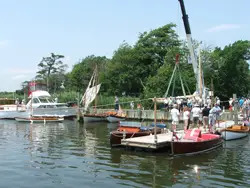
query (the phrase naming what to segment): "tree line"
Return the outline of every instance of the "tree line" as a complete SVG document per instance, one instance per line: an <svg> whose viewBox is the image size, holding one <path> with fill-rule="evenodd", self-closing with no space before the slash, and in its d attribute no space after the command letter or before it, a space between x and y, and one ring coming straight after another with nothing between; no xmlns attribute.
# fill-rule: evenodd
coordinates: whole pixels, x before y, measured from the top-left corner
<svg viewBox="0 0 250 188"><path fill-rule="evenodd" d="M179 65L182 78L184 85L188 92L193 93L195 90L195 78L192 65L188 63L189 53L186 42L181 40L175 31L176 24L171 23L147 32L140 33L138 39L134 45L123 42L110 58L103 56L90 55L75 64L71 72L66 72L67 65L63 63L64 56L52 53L50 57L44 57L38 65L38 71L36 77L37 81L47 84L48 90L53 93L62 92L62 83L63 85L63 91L72 91L84 93L96 64L98 68L98 81L102 84L100 92L105 96L130 96L143 98L158 97L162 97L166 91L174 68L177 54L179 55ZM235 93L239 96L245 96L249 95L250 84L250 73L249 69L250 51L250 40L239 40L222 48L218 47L214 48L207 47L203 47L201 51L202 63L204 74L204 78L206 87L214 89L214 94L222 99L227 99ZM182 95L180 80L176 78L172 95ZM27 81L22 83L22 89L17 92L24 92L27 85ZM196 50L199 42L194 42Z"/></svg>

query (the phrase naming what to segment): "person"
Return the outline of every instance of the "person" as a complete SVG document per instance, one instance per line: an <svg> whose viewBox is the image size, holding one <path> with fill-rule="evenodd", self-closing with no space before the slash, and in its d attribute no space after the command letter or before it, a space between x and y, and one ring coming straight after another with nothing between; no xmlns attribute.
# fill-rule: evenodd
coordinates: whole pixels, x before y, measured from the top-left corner
<svg viewBox="0 0 250 188"><path fill-rule="evenodd" d="M58 103L58 98L56 96L55 101L55 103Z"/></svg>
<svg viewBox="0 0 250 188"><path fill-rule="evenodd" d="M219 126L220 115L222 110L221 109L218 103L215 104L216 113L215 111L216 115L216 122Z"/></svg>
<svg viewBox="0 0 250 188"><path fill-rule="evenodd" d="M195 104L193 109L191 110L193 121L194 126L196 123L197 127L199 127L199 123L200 109L198 104Z"/></svg>
<svg viewBox="0 0 250 188"><path fill-rule="evenodd" d="M131 101L130 106L133 111L134 108L134 103L135 102Z"/></svg>
<svg viewBox="0 0 250 188"><path fill-rule="evenodd" d="M212 101L210 97L207 97L207 102L208 108L209 108L213 107L211 105Z"/></svg>
<svg viewBox="0 0 250 188"><path fill-rule="evenodd" d="M215 105L209 112L209 131L212 132L213 132L214 126L217 122L219 127L219 118L221 111L221 109L217 103L215 103Z"/></svg>
<svg viewBox="0 0 250 188"><path fill-rule="evenodd" d="M175 132L176 130L176 126L178 125L179 121L179 116L180 114L178 109L177 108L177 104L174 104L173 106L173 110L172 108L170 112L172 119L172 131Z"/></svg>
<svg viewBox="0 0 250 188"><path fill-rule="evenodd" d="M231 112L233 109L233 99L231 97L229 100L229 111Z"/></svg>
<svg viewBox="0 0 250 188"><path fill-rule="evenodd" d="M190 116L190 112L188 107L186 106L185 105L183 115L184 127L184 131L188 130L189 128Z"/></svg>
<svg viewBox="0 0 250 188"><path fill-rule="evenodd" d="M210 109L209 114L209 132L212 133L213 132L214 124L215 126L216 116L216 110L215 105L214 107Z"/></svg>
<svg viewBox="0 0 250 188"><path fill-rule="evenodd" d="M244 102L244 98L242 97L239 101L240 111L242 111L242 107Z"/></svg>
<svg viewBox="0 0 250 188"><path fill-rule="evenodd" d="M206 127L208 127L208 123L209 115L210 108L207 107L207 105L205 105L202 111L202 113L203 125L206 132Z"/></svg>
<svg viewBox="0 0 250 188"><path fill-rule="evenodd" d="M117 96L115 96L115 111L118 111L119 109L119 100Z"/></svg>

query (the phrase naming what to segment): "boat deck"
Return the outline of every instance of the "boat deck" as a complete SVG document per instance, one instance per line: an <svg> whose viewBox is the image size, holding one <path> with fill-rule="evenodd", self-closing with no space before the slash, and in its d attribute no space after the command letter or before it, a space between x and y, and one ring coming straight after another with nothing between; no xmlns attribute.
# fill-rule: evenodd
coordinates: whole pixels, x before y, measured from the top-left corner
<svg viewBox="0 0 250 188"><path fill-rule="evenodd" d="M170 142L171 142L173 137L173 133L172 132L168 132L168 133L157 134L157 140L155 143L155 136L153 135L144 136L132 138L122 139L121 141L121 145L125 146L142 148L153 149L155 150L158 149L169 146Z"/></svg>

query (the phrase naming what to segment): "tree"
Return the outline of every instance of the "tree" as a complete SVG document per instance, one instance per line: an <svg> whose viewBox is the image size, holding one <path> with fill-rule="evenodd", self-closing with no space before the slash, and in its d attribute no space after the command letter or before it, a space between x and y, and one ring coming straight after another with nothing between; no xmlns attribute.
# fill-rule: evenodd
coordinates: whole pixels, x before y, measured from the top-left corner
<svg viewBox="0 0 250 188"><path fill-rule="evenodd" d="M219 96L223 99L227 99L232 96L233 93L237 94L237 96L247 96L250 89L249 65L248 62L250 59L250 41L243 41L239 40L227 46L222 50L218 48L214 51L214 55L218 57L217 63L218 69L218 81L215 85L215 94Z"/></svg>
<svg viewBox="0 0 250 188"><path fill-rule="evenodd" d="M38 66L39 72L38 70L36 78L38 78L46 80L46 82L48 90L49 92L50 86L50 78L51 74L64 74L65 70L66 70L67 66L66 64L63 64L62 59L65 57L62 55L57 55L53 53L52 52L50 57L43 57L42 61L38 64Z"/></svg>
<svg viewBox="0 0 250 188"><path fill-rule="evenodd" d="M87 86L92 75L95 67L97 64L98 69L98 73L101 74L104 70L105 72L105 65L108 60L105 56L98 56L90 55L92 56L88 56L85 58L80 62L75 65L74 66L71 72L68 76L69 80L68 80L71 84L70 83L72 89L83 92Z"/></svg>
<svg viewBox="0 0 250 188"><path fill-rule="evenodd" d="M124 92L128 94L135 94L142 93L147 82L148 78L156 75L158 70L164 63L164 59L166 54L173 48L180 46L180 42L177 35L174 30L175 24L168 24L164 26L151 31L140 34L139 38L135 45L136 46L131 46L124 42L115 52L110 62L108 62L106 72L103 78L103 82L105 83L105 87L110 94L120 94Z"/></svg>

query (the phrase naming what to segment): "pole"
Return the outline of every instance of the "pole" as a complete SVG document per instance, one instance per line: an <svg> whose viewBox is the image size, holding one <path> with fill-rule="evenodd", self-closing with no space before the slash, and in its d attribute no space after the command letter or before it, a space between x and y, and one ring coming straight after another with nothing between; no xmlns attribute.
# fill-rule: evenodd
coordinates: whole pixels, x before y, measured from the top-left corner
<svg viewBox="0 0 250 188"><path fill-rule="evenodd" d="M156 112L157 108L156 103L156 97L154 97L154 139L155 145L157 143L157 139L156 130Z"/></svg>

